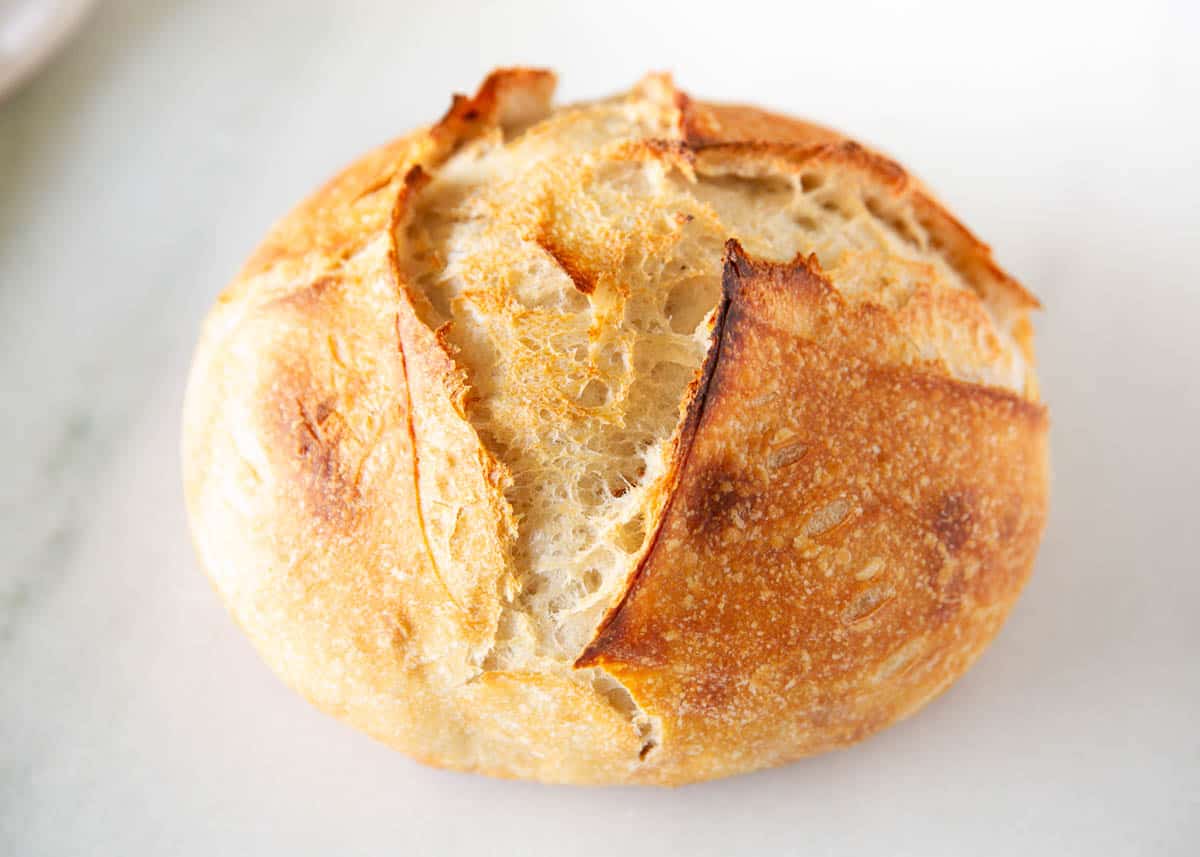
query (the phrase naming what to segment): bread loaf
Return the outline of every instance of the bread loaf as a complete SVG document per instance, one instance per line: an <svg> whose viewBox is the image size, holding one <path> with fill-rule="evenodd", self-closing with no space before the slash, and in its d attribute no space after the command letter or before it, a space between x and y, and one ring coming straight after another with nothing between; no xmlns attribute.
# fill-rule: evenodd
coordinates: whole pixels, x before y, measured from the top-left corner
<svg viewBox="0 0 1200 857"><path fill-rule="evenodd" d="M366 154L276 225L210 314L197 349L185 406L182 466L197 552L223 600L272 668L315 705L422 761L451 768L554 782L676 784L750 771L852 743L917 709L963 673L998 629L1031 570L1047 507L1046 412L1038 397L1029 316L1037 301L993 262L988 250L897 164L829 130L756 109L694 102L660 74L615 98L555 109L550 72L515 68L492 73L473 98L457 97L440 122Z"/></svg>

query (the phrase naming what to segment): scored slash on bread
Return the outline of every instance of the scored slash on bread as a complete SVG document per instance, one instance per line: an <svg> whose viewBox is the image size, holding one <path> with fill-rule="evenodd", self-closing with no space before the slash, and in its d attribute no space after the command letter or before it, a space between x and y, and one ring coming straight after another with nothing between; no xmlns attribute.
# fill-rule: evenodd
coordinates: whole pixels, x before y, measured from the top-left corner
<svg viewBox="0 0 1200 857"><path fill-rule="evenodd" d="M204 327L185 403L184 480L197 550L217 589L269 664L309 700L391 745L431 764L545 781L679 783L748 771L853 742L914 710L961 675L995 633L1031 570L1046 511L1046 413L1037 396L1029 312L1037 301L992 261L989 251L895 163L826 129L751 108L697 103L659 74L622 97L552 110L552 74L517 68L493 73L473 98L457 97L440 123L369 153L279 223L223 296Z"/></svg>

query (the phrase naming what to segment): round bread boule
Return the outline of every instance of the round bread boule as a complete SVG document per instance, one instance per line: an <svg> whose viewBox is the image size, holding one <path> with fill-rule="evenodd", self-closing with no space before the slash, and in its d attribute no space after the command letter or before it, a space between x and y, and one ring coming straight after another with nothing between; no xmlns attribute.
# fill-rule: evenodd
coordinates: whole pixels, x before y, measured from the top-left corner
<svg viewBox="0 0 1200 857"><path fill-rule="evenodd" d="M1029 313L1037 301L992 262L989 251L896 164L828 130L756 109L693 102L661 74L612 99L552 109L553 75L541 70L497 70L473 98L458 97L441 122L368 153L277 224L210 314L196 353L185 408L182 466L197 552L222 598L272 668L316 706L430 765L554 782L676 784L745 772L852 743L914 711L962 674L999 628L1032 567L1047 504L1047 414L1037 395Z"/></svg>

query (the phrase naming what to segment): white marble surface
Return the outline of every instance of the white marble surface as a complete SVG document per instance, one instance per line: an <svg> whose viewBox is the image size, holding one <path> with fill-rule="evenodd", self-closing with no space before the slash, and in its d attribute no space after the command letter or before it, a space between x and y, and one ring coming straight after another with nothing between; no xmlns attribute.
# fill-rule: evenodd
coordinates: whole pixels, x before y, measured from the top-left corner
<svg viewBox="0 0 1200 857"><path fill-rule="evenodd" d="M0 773L0 854L616 853L621 854L1200 854L1200 273L1198 6L1188 1L1082 5L944 4L891 12L874 3L793 5L775 12L745 1L716 13L699 4L428 3L207 2L103 3L62 58L0 107ZM634 81L646 68L670 68L695 93L754 100L823 119L888 147L935 186L1047 305L1039 321L1044 389L1053 411L1054 506L1037 573L1000 638L971 674L919 716L853 750L744 778L675 791L555 789L426 770L315 713L278 684L228 620L192 559L181 503L176 449L181 388L193 338L204 309L274 217L358 150L441 113L451 90L470 89L489 66L509 60L557 66L565 98L599 94Z"/></svg>

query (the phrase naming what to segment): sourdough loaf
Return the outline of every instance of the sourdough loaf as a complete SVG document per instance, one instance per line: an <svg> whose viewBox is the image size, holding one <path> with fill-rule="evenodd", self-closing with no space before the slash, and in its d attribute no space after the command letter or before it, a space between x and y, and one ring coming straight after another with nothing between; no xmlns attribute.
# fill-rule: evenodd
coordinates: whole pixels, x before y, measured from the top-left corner
<svg viewBox="0 0 1200 857"><path fill-rule="evenodd" d="M473 98L457 97L440 122L368 153L278 223L210 313L196 354L185 405L183 459L186 494L198 554L224 601L271 667L314 704L423 762L503 776L576 783L680 783L749 771L851 743L914 711L960 676L996 632L1031 570L1047 507L1046 412L1038 397L1029 316L1037 301L993 262L988 250L897 164L829 130L757 109L695 102L659 74L614 99L554 108L550 72L515 68L492 73Z"/></svg>

